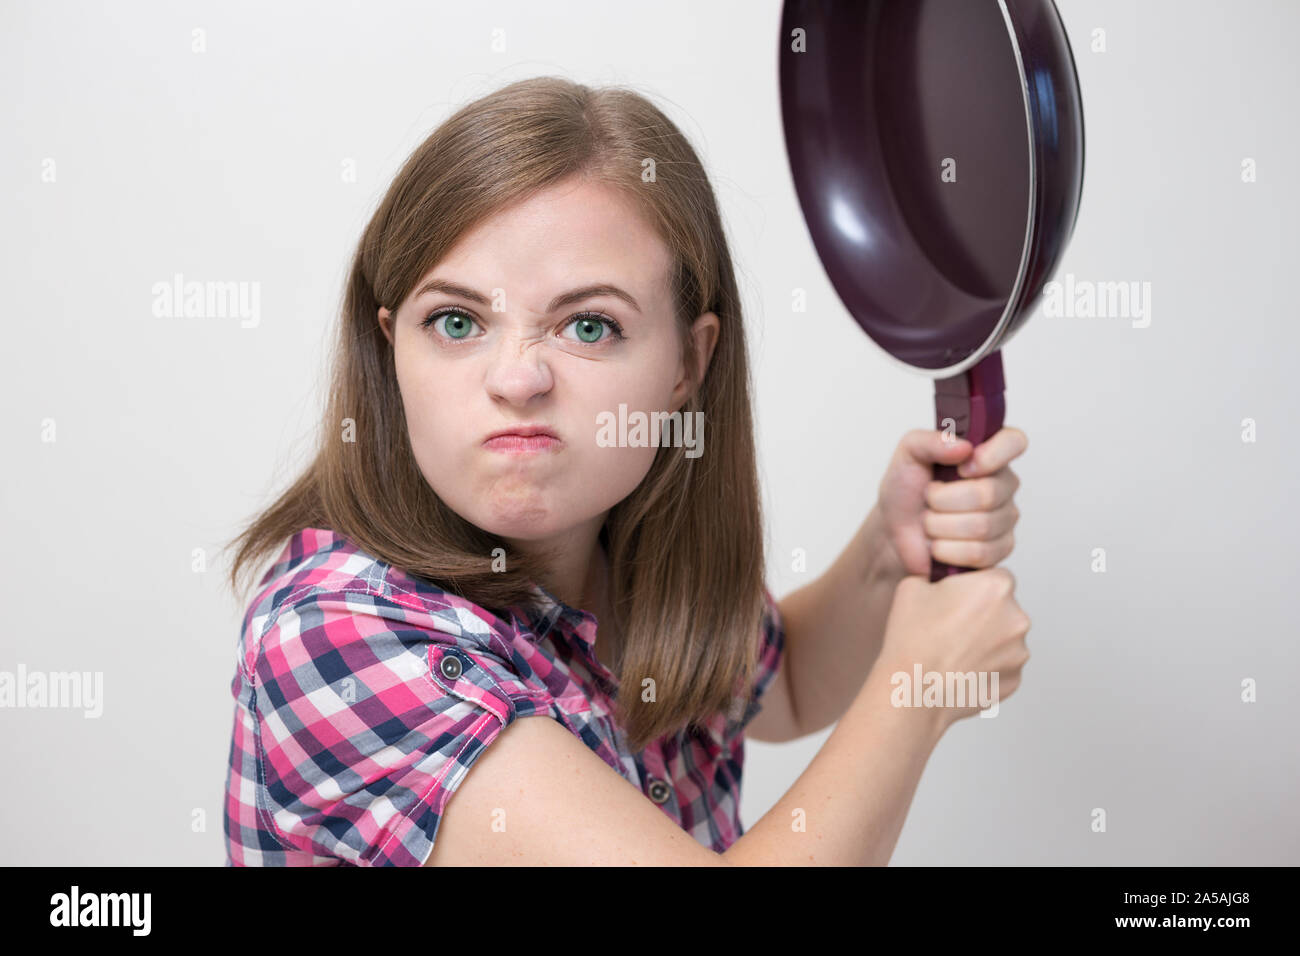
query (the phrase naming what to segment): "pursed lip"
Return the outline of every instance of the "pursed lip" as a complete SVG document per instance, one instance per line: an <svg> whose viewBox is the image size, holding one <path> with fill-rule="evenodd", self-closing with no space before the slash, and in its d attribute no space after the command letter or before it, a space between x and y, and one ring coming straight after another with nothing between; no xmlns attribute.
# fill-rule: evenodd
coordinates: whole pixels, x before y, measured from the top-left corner
<svg viewBox="0 0 1300 956"><path fill-rule="evenodd" d="M527 424L506 427L490 434L484 439L484 443L499 437L510 435L526 437L535 436L548 436L559 441L559 437L555 430L547 426L539 424Z"/></svg>

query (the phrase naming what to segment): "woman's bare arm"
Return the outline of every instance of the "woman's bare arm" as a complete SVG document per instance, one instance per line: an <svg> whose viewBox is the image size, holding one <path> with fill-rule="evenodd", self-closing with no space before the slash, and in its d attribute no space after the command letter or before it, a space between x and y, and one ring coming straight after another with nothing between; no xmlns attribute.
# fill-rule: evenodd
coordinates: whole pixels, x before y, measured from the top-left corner
<svg viewBox="0 0 1300 956"><path fill-rule="evenodd" d="M866 681L810 764L776 805L729 848L725 855L734 865L885 865L890 860L927 760L948 724L941 708L895 707L890 703L890 676L899 669L879 659Z"/></svg>
<svg viewBox="0 0 1300 956"><path fill-rule="evenodd" d="M884 522L876 505L832 566L814 580L785 596L779 603L786 638L784 666L787 670L791 705L798 723L797 737L820 731L840 719L862 687L880 651L886 622L896 588L906 573L884 533Z"/></svg>
<svg viewBox="0 0 1300 956"><path fill-rule="evenodd" d="M809 766L780 801L722 855L703 847L561 725L542 715L521 718L508 725L476 761L446 805L428 865L885 865L892 853L926 761L944 728L937 708L895 708L889 703L891 669L876 667Z"/></svg>

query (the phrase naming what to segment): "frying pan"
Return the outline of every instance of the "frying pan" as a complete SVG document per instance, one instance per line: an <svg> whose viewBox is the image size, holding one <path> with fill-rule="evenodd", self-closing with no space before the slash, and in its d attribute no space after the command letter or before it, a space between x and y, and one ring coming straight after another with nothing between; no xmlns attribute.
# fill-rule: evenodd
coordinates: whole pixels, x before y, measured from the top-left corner
<svg viewBox="0 0 1300 956"><path fill-rule="evenodd" d="M1074 229L1082 187L1084 148L1082 105L1072 51L1053 0L784 0L780 41L780 93L786 149L800 205L818 256L838 296L861 328L894 362L935 380L936 427L977 446L1002 428L1005 406L1001 349L1030 316ZM932 560L930 581L968 569ZM936 480L956 480L956 466L934 465Z"/></svg>

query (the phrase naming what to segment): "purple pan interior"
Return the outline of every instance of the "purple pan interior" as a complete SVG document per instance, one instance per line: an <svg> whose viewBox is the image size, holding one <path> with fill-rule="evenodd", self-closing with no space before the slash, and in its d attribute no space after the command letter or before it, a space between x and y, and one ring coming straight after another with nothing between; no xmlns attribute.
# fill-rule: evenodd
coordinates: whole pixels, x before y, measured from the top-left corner
<svg viewBox="0 0 1300 956"><path fill-rule="evenodd" d="M1001 428L1005 406L1000 349L1031 314L1073 231L1082 189L1084 146L1082 105L1074 60L1053 0L785 0L778 61L786 150L801 209L820 260L837 294L855 321L894 361L936 380L936 426L978 444ZM935 478L954 480L955 468L936 465ZM961 569L935 563L932 579Z"/></svg>

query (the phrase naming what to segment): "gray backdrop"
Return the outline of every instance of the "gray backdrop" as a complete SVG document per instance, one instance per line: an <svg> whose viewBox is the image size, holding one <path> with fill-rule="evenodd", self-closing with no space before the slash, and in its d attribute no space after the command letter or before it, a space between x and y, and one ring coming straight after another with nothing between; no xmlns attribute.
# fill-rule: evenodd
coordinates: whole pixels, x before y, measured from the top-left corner
<svg viewBox="0 0 1300 956"><path fill-rule="evenodd" d="M905 430L932 426L931 382L894 365L853 324L831 290L806 233L786 166L777 95L777 2L563 3L285 3L4 4L0 11L3 207L0 261L12 297L3 357L3 571L10 602L0 670L101 672L102 715L39 707L1 710L0 858L19 864L219 864L235 641L243 610L226 591L215 548L303 464L322 398L324 360L349 255L370 212L408 152L457 106L518 77L553 72L591 83L628 83L654 95L700 150L714 179L732 240L752 333L761 465L770 524L769 583L779 597L826 568L868 512L885 464ZM1087 163L1081 215L1057 277L1149 288L1140 316L1038 314L1007 347L1008 423L1026 430L1032 446L1018 462L1017 596L1033 620L1024 684L995 720L963 720L932 755L893 859L894 864L1297 864L1297 630L1286 602L1298 536L1293 491L1299 454L1281 411L1300 341L1293 288L1296 239L1297 72L1292 48L1300 7L1283 1L1057 0L1076 55L1085 103ZM258 283L257 320L155 315L154 284L185 278ZM774 803L812 758L829 731L786 746L749 742L743 812L749 826ZM1106 809L1107 832L1092 832L1093 808ZM808 312L792 311L794 289L807 290ZM795 548L807 552L807 571L791 570ZM1092 571L1096 548L1105 548L1106 572Z"/></svg>

